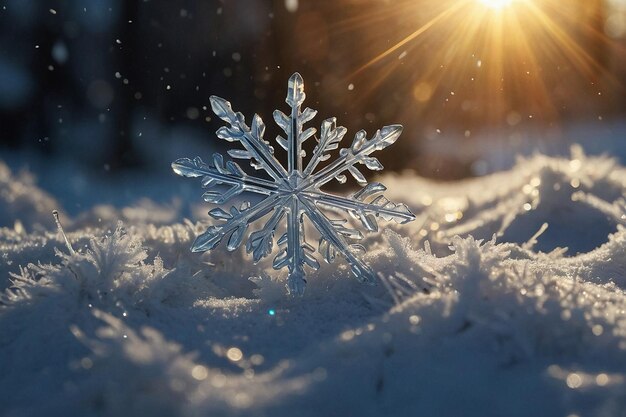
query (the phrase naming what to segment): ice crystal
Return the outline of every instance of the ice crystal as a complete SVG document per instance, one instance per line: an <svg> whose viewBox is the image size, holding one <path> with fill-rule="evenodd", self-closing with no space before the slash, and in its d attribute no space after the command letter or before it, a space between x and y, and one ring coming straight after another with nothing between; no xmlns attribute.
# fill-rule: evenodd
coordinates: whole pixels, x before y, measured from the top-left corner
<svg viewBox="0 0 626 417"><path fill-rule="evenodd" d="M223 222L212 226L198 236L192 246L192 252L211 251L228 235L227 249L232 252L241 245L250 224L263 219L263 226L249 234L246 247L256 263L273 252L274 234L282 219L286 218L286 232L276 241L280 249L273 262L273 269L289 268L288 286L290 293L302 295L306 286L305 265L315 270L320 266L314 255L314 249L305 238L304 217L308 219L320 236L318 250L325 261L332 262L338 254L345 257L354 276L361 282L372 283L375 278L374 271L357 256L366 249L356 242L363 238L362 232L351 227L348 220L329 218L328 212L343 213L360 222L367 231L378 230L377 218L404 224L415 218L406 205L391 202L381 194L387 188L379 182L368 183L357 164L362 164L368 169L376 171L383 169L382 163L370 154L393 144L401 134L402 125L385 126L368 139L365 130L357 132L350 146L340 150L338 158L317 170L319 164L331 158L330 152L337 149L347 130L341 126L337 126L335 117L323 120L318 138L314 127L303 130L303 125L313 119L317 112L309 108L300 109L305 99L303 78L296 72L289 80L286 102L290 107L290 115L277 110L273 113L275 122L286 134L276 138L278 145L287 151L287 169L274 156L274 149L264 138L265 124L256 113L249 128L242 113L234 112L229 102L216 96L210 98L211 106L215 114L229 125L220 128L217 133L218 138L231 142L238 142L245 148L228 150L228 155L234 159L248 160L253 169L265 171L269 178L247 174L235 161L225 161L221 153L214 154L212 164L205 163L199 157L178 159L172 165L174 172L185 177L200 177L206 191L203 196L205 201L221 206L246 191L263 197L252 206L248 201L227 210L217 207L209 211L210 216ZM346 180L346 173L350 173L363 188L348 197L334 195L321 190L322 186L334 179L343 184ZM306 154L302 145L313 136L318 141L307 164L302 164Z"/></svg>

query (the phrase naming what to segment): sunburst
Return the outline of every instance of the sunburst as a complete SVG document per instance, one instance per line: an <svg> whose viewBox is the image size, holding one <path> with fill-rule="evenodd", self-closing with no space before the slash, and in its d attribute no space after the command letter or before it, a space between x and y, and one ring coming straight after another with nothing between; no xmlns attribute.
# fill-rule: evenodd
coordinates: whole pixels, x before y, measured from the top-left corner
<svg viewBox="0 0 626 417"><path fill-rule="evenodd" d="M409 19L411 15L423 20L413 31L386 49L379 52L349 75L350 78L371 77L376 82L369 82L370 90L361 90L362 95L374 91L387 75L394 72L389 68L397 68L399 56L405 59L405 65L415 64L416 70L405 90L413 92L414 104L422 111L426 104L443 88L449 93L464 97L468 101L483 103L482 122L503 121L514 107L528 108L528 115L537 119L554 120L562 110L556 102L559 92L553 91L566 77L571 87L581 85L596 94L600 91L599 80L608 81L612 87L619 87L619 83L609 78L602 63L581 43L588 39L602 43L610 43L606 36L578 13L571 11L576 6L560 0L426 0L421 2L401 1L395 4L396 19ZM353 18L349 25L354 26L357 20Z"/></svg>

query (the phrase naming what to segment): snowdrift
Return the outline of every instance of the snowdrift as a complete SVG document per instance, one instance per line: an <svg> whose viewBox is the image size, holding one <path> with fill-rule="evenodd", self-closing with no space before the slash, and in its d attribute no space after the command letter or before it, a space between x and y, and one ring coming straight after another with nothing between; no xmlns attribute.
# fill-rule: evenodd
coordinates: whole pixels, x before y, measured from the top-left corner
<svg viewBox="0 0 626 417"><path fill-rule="evenodd" d="M285 277L263 262L255 265L241 252L229 253L222 249L199 255L187 250L197 233L206 226L204 217L181 221L179 207L162 206L146 200L129 207L98 206L69 219L53 196L38 188L31 175L13 173L4 165L0 167L0 288L0 414L7 416L204 416L209 415L326 416L394 416L417 415L458 416L614 416L626 410L626 170L609 157L589 157L575 147L569 159L538 155L520 160L511 170L455 183L435 183L409 173L383 177L390 198L407 203L418 218L407 226L390 225L365 238L365 260L377 273L381 281L372 287L359 284L341 259L311 274L304 298L286 296ZM71 247L67 247L54 226L51 210L59 209Z"/></svg>

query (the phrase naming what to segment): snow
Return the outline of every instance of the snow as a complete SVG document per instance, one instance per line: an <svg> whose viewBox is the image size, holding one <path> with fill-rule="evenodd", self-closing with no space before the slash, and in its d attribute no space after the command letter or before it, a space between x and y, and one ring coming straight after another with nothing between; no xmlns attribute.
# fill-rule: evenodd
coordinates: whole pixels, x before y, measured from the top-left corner
<svg viewBox="0 0 626 417"><path fill-rule="evenodd" d="M364 286L352 278L347 263L324 264L311 275L304 297L286 297L286 271L275 271L265 259L254 265L241 248L233 253L221 247L202 255L188 250L193 241L207 226L206 209L190 208L196 223L183 218L181 205L145 200L129 204L94 206L77 213L62 206L56 196L40 189L32 174L12 172L4 163L0 168L0 286L5 289L0 302L0 414L8 416L203 416L207 415L312 416L400 416L411 415L464 416L614 416L626 410L626 242L625 215L626 169L607 156L587 156L576 146L568 157L531 156L520 160L510 169L483 177L451 183L438 183L407 173L383 176L390 198L407 203L417 220L405 225L391 224L364 237L363 245L369 249L363 258L381 278L377 286ZM53 222L56 208L75 253L69 251Z"/></svg>

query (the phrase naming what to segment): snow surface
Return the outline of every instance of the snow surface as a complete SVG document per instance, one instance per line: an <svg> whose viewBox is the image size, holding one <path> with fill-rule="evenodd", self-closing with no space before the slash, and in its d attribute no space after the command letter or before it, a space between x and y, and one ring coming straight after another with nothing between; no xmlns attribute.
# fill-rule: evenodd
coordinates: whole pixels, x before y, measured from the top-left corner
<svg viewBox="0 0 626 417"><path fill-rule="evenodd" d="M275 272L265 260L254 266L242 252L229 253L220 248L201 255L188 251L194 237L206 227L208 217L197 208L190 209L198 223L181 219L181 207L145 200L127 206L95 206L70 217L56 198L39 189L31 175L0 166L0 244L0 408L1 416L226 416L237 415L282 416L616 416L626 411L626 170L610 157L588 157L577 147L568 159L536 155L520 161L510 170L456 183L438 183L407 174L382 176L390 198L407 203L418 219L407 225L390 224L380 232L367 235L363 243L369 250L364 259L382 278L377 286L359 285L341 259L310 274L308 289L303 298L286 297L285 272ZM56 208L75 252L70 251L57 231L51 213Z"/></svg>

